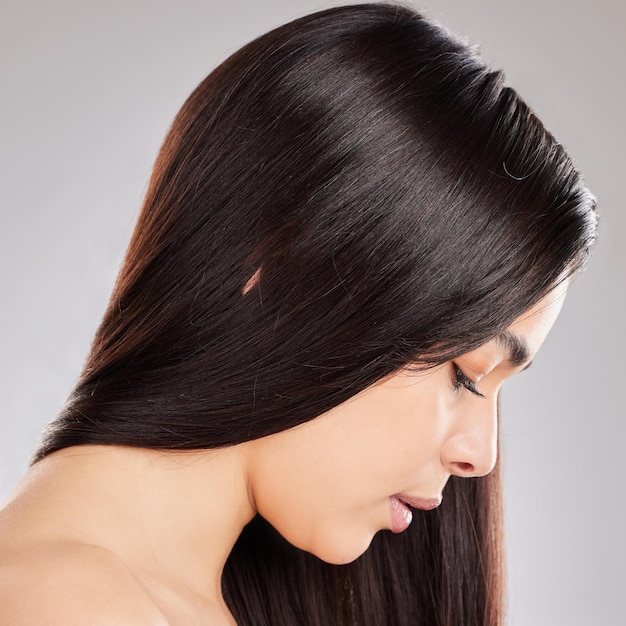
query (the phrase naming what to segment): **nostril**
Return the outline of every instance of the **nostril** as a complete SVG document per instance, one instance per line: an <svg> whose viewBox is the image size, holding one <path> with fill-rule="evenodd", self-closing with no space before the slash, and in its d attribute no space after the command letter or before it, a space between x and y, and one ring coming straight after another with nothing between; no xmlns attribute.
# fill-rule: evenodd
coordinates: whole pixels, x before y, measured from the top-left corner
<svg viewBox="0 0 626 626"><path fill-rule="evenodd" d="M494 427L493 432L462 432L453 434L443 444L440 451L440 459L442 464L448 471L452 475L463 477L483 476L490 472L496 460L497 452L496 432Z"/></svg>

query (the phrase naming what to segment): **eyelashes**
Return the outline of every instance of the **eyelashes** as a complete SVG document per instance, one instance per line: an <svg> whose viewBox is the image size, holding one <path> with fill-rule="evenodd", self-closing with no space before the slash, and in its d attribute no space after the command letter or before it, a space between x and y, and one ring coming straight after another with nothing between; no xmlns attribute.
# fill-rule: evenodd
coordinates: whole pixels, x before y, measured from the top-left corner
<svg viewBox="0 0 626 626"><path fill-rule="evenodd" d="M485 396L477 390L475 383L465 375L461 369L456 365L454 365L454 377L453 386L455 391L458 392L462 388L467 390L476 396L484 398Z"/></svg>

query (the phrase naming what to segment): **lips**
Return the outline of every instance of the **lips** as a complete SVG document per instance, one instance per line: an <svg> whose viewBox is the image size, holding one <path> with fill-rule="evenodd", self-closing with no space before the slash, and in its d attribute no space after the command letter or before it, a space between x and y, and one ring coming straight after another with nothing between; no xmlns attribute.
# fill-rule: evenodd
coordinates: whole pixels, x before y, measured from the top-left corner
<svg viewBox="0 0 626 626"><path fill-rule="evenodd" d="M395 533L400 533L407 529L412 520L412 512L409 507L422 510L431 510L439 506L441 502L441 498L418 498L399 494L389 498L390 502L391 516L391 530Z"/></svg>
<svg viewBox="0 0 626 626"><path fill-rule="evenodd" d="M412 512L397 496L390 497L391 521L391 530L395 533L400 533L407 529L412 520Z"/></svg>
<svg viewBox="0 0 626 626"><path fill-rule="evenodd" d="M435 498L420 498L408 496L401 494L398 495L394 496L403 503L413 508L424 510L432 510L436 508L440 505L442 500L441 497Z"/></svg>

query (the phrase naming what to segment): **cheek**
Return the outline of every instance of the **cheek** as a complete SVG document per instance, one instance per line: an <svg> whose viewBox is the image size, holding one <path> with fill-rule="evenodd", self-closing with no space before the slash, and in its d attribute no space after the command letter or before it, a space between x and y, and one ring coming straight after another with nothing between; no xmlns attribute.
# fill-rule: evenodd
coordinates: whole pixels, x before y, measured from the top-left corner
<svg viewBox="0 0 626 626"><path fill-rule="evenodd" d="M304 458L300 456L284 464L280 462L261 475L259 485L255 492L255 502L259 513L290 543L300 549L311 553L329 563L342 564L354 560L366 550L375 534L385 523L385 509L373 512L371 498L368 506L362 506L364 498L349 487L355 483L346 476L346 468L334 467L329 461L329 454L320 459Z"/></svg>
<svg viewBox="0 0 626 626"><path fill-rule="evenodd" d="M377 445L376 452L381 459L388 459L390 468L399 464L417 469L425 463L429 463L438 456L442 445L450 429L453 416L449 401L452 396L443 371L427 377L423 376L418 378L411 374L399 375L383 386L376 398L377 410L385 417L376 436Z"/></svg>
<svg viewBox="0 0 626 626"><path fill-rule="evenodd" d="M366 550L375 533L390 525L389 497L409 489L418 489L438 473L441 444L446 421L440 395L434 392L434 380L418 384L413 377L405 377L375 387L370 391L339 406L325 415L299 427L250 443L256 446L255 463L251 472L251 483L258 512L290 543L330 563L344 563L355 559Z"/></svg>

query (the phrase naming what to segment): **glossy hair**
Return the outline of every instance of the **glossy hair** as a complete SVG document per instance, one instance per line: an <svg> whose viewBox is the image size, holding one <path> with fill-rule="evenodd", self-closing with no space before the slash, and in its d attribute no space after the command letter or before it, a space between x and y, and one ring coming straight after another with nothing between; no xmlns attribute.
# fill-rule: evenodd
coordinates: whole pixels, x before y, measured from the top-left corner
<svg viewBox="0 0 626 626"><path fill-rule="evenodd" d="M569 157L517 94L467 45L409 7L390 4L367 4L334 8L304 17L267 33L236 52L205 79L182 106L160 151L139 220L105 315L76 388L43 439L35 460L70 445L113 444L163 449L198 449L232 445L284 430L318 416L403 366L434 366L476 347L496 335L583 264L595 235L594 201ZM479 480L451 479L440 510L416 515L412 526L401 537L379 532L367 554L348 566L331 566L286 544L259 518L243 532L224 573L224 594L239 624L495 625L503 623L500 488L497 471Z"/></svg>

